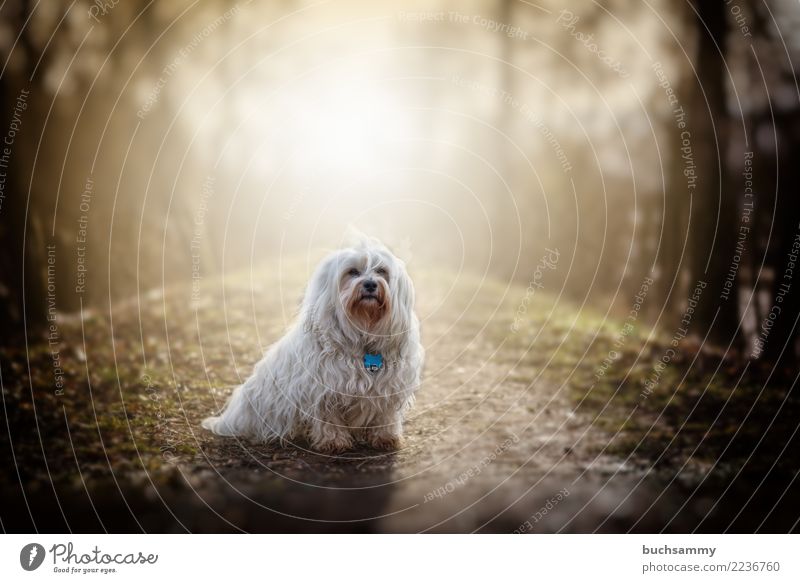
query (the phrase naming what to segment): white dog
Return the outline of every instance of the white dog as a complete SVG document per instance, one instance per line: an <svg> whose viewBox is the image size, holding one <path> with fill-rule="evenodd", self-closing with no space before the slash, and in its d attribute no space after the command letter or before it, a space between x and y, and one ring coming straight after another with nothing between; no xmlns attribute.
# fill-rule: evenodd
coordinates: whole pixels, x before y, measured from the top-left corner
<svg viewBox="0 0 800 583"><path fill-rule="evenodd" d="M413 403L415 390L419 385L424 354L419 335L419 323L414 311L414 289L403 262L377 241L365 239L356 247L339 250L323 260L314 273L306 291L298 320L285 336L270 348L245 383L236 389L219 416L205 419L202 426L222 436L243 436L265 441L307 440L313 449L326 453L342 452L361 440L375 448L389 450L400 446L404 413Z"/></svg>

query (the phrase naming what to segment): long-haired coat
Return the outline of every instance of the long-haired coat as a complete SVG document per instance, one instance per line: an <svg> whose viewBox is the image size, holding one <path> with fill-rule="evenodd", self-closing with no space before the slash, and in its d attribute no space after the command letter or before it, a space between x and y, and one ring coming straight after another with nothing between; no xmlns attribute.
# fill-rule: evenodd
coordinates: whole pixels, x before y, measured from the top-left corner
<svg viewBox="0 0 800 583"><path fill-rule="evenodd" d="M376 240L363 240L359 245L334 252L322 261L313 275L306 291L298 319L288 333L269 349L245 383L236 389L219 416L205 419L202 426L220 435L248 437L263 441L305 440L316 450L328 453L342 452L360 440L377 449L399 448L404 414L413 403L415 391L419 385L424 353L420 340L419 323L414 311L414 289L403 262Z"/></svg>

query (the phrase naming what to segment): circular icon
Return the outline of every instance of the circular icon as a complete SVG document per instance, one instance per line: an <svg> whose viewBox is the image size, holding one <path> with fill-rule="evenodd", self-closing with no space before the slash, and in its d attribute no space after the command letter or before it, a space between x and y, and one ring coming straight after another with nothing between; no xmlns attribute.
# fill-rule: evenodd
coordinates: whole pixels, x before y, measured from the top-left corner
<svg viewBox="0 0 800 583"><path fill-rule="evenodd" d="M44 560L45 556L45 550L43 546L37 543L30 543L23 547L20 553L20 563L23 569L27 571L32 571L40 567Z"/></svg>

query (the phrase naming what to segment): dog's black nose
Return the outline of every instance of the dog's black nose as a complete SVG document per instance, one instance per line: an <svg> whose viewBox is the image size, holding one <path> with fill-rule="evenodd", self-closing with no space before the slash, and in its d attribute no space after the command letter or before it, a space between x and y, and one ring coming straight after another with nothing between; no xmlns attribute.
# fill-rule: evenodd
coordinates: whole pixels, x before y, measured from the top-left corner
<svg viewBox="0 0 800 583"><path fill-rule="evenodd" d="M377 284L374 280L370 279L368 279L363 282L362 286L366 292L371 293L375 292L377 289Z"/></svg>

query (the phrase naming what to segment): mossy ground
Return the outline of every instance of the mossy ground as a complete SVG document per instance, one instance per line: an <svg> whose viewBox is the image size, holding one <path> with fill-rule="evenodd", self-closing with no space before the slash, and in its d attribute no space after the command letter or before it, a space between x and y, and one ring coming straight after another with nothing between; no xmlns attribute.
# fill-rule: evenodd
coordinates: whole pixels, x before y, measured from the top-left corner
<svg viewBox="0 0 800 583"><path fill-rule="evenodd" d="M146 293L106 310L60 317L55 343L42 339L2 350L3 406L12 439L15 468L29 494L58 485L91 491L95 484L147 484L160 497L160 489L187 486L207 508L210 500L230 502L229 483L257 483L259 492L286 499L293 484L350 489L392 483L391 503L381 499L380 507L425 507L429 519L406 513L383 519L384 529L415 530L444 522L453 530L476 530L504 513L454 512L453 507L468 507L501 487L523 494L542 483L555 490L567 484L590 493L625 476L626 481L680 476L686 486L721 483L742 472L793 475L792 457L779 454L795 433L798 408L787 387L761 385L746 370L702 353L693 339L685 338L645 399L645 384L670 344L667 335L557 299L484 278L415 269L414 273L428 359L418 402L408 421L404 448L390 455L359 449L335 459L310 452L301 444L283 446L248 443L214 437L199 427L200 419L219 409L229 392L246 377L267 346L281 335L293 317L309 267L300 262L279 274L266 270L207 281L193 303L191 289L181 287ZM475 467L468 484L461 484L447 506L426 505L425 496ZM63 395L54 390L54 354L64 377ZM498 446L512 437L515 445L492 457ZM236 520L237 510L229 507L226 524ZM16 483L17 474L6 472L6 483ZM471 516L463 526L455 516ZM597 522L577 522L579 530ZM507 519L512 530L520 516Z"/></svg>

